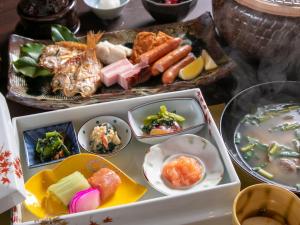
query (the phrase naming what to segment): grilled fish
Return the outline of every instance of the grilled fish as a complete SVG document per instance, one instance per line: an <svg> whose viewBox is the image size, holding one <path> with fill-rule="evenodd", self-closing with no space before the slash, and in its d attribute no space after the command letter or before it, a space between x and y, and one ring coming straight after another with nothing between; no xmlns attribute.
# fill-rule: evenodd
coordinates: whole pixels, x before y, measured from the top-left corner
<svg viewBox="0 0 300 225"><path fill-rule="evenodd" d="M61 90L65 96L70 97L79 94L84 97L88 97L95 93L101 83L100 78L100 71L102 67L101 63L97 61L96 52L96 45L103 34L97 33L89 32L87 36L87 45L73 42L66 43L65 42L47 46L44 50L40 58L39 64L44 67L50 69L54 74L51 84L52 90L55 91Z"/></svg>

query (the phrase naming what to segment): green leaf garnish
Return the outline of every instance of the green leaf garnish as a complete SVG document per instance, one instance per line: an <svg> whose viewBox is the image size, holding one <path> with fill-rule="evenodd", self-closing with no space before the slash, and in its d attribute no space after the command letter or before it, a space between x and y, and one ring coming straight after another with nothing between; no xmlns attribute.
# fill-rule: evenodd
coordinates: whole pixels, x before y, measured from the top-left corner
<svg viewBox="0 0 300 225"><path fill-rule="evenodd" d="M78 42L78 40L72 32L67 28L63 26L59 25L52 25L51 30L51 35L52 39L54 42L63 41L71 41Z"/></svg>
<svg viewBox="0 0 300 225"><path fill-rule="evenodd" d="M13 62L13 66L16 72L23 74L25 76L27 76L33 78L40 76L48 76L52 75L50 71L39 66L36 61L32 58L28 56L24 56Z"/></svg>
<svg viewBox="0 0 300 225"><path fill-rule="evenodd" d="M27 43L23 45L22 45L20 49L20 57L27 56L31 57L33 59L37 62L45 46L45 45L38 43Z"/></svg>
<svg viewBox="0 0 300 225"><path fill-rule="evenodd" d="M50 76L52 75L50 71L38 65L38 60L42 52L45 47L46 46L40 43L26 43L20 47L20 58L17 60L13 62L13 67L16 72L28 77L35 78L40 76L42 77L46 76Z"/></svg>

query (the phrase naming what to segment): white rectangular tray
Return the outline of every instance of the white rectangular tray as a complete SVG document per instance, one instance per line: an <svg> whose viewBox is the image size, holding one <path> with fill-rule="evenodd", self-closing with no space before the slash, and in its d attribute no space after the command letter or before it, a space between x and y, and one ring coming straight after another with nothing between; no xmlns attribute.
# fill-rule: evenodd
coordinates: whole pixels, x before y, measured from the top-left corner
<svg viewBox="0 0 300 225"><path fill-rule="evenodd" d="M178 196L165 196L155 190L149 185L144 177L142 170L142 165L145 153L150 146L139 142L133 137L129 145L123 150L115 156L108 159L115 164L127 174L139 183L147 187L148 191L140 201L125 205L79 213L41 221L36 218L29 213L19 204L14 211L13 218L13 224L20 224L24 225L35 224L80 225L101 224L108 218L112 220L111 224L150 225L157 224L161 225L168 224L191 224L201 220L205 224L228 224L224 221L229 221L233 201L240 188L240 183L232 164L223 141L221 137L199 89L191 89L189 90L181 91L117 101L72 108L32 115L14 118L13 121L14 132L16 135L16 142L19 148L23 169L25 182L34 174L43 169L52 168L56 164L35 168L29 169L26 164L23 139L23 131L36 128L68 121L72 121L77 132L83 123L90 119L100 115L111 115L119 117L128 122L127 115L127 111L132 108L144 103L167 98L192 97L199 101L206 118L206 124L202 130L197 134L209 140L216 145L223 162L225 170L223 180L216 187ZM223 220L223 217L228 219Z"/></svg>

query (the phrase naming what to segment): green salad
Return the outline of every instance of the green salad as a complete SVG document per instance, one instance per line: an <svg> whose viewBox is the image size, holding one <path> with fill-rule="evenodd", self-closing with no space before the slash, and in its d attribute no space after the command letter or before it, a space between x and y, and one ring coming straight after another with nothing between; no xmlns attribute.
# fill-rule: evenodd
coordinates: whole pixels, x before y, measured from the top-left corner
<svg viewBox="0 0 300 225"><path fill-rule="evenodd" d="M182 130L182 126L185 121L185 119L183 116L176 114L176 111L170 112L168 110L166 106L165 105L161 105L160 107L160 111L156 114L147 116L144 121L144 125L143 125L142 129L146 134L155 135L165 134L170 133L177 132Z"/></svg>
<svg viewBox="0 0 300 225"><path fill-rule="evenodd" d="M44 137L37 140L37 143L35 149L36 157L42 162L59 159L67 156L71 155L71 153L68 149L65 143L65 137L60 133L56 131L52 131L50 132L46 132Z"/></svg>

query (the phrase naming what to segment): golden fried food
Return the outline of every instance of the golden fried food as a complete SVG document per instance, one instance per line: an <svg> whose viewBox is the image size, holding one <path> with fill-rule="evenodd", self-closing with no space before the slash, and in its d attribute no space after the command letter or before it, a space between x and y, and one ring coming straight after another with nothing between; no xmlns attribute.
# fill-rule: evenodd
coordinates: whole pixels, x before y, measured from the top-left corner
<svg viewBox="0 0 300 225"><path fill-rule="evenodd" d="M133 62L134 63L138 63L140 55L156 47L173 38L173 37L170 36L160 31L156 34L152 32L141 32L137 34L135 39L134 41L133 50L132 54L131 59Z"/></svg>
<svg viewBox="0 0 300 225"><path fill-rule="evenodd" d="M174 38L170 36L163 32L159 31L156 37L156 39L154 47L156 47L166 42L167 41L171 40L172 39Z"/></svg>
<svg viewBox="0 0 300 225"><path fill-rule="evenodd" d="M80 50L85 51L87 47L87 45L83 43L70 41L58 41L60 42L55 42L56 45L61 46L67 48L76 49Z"/></svg>

